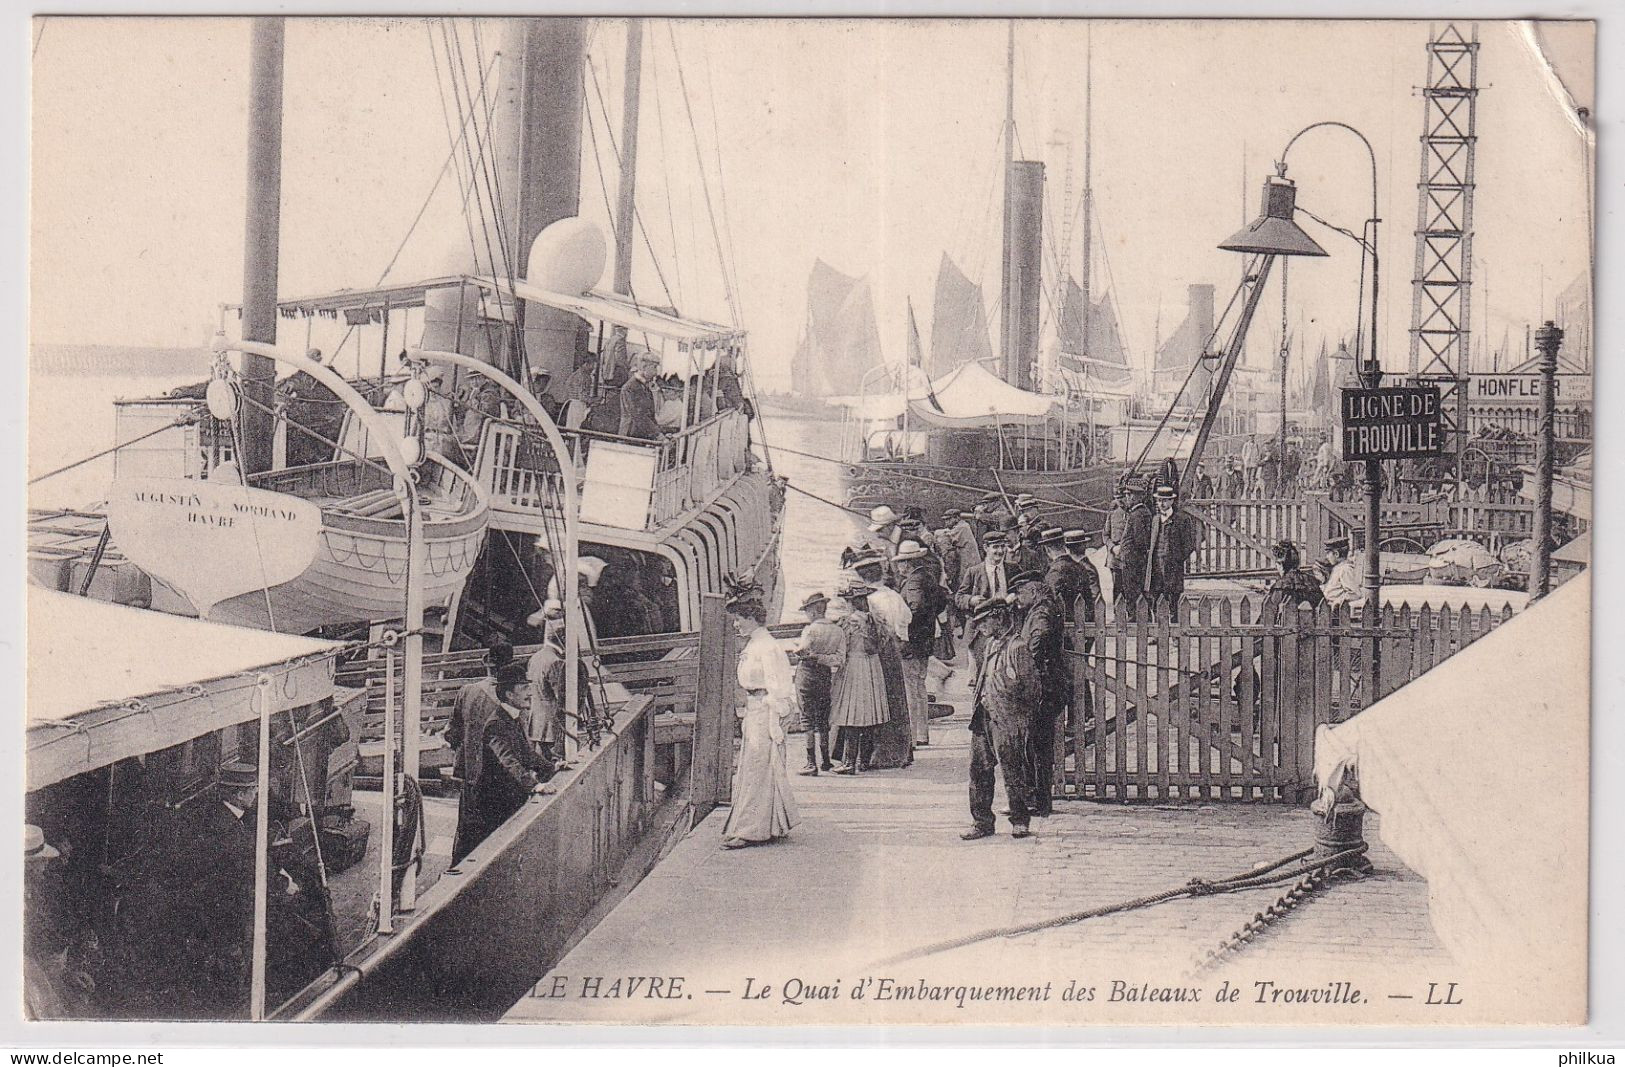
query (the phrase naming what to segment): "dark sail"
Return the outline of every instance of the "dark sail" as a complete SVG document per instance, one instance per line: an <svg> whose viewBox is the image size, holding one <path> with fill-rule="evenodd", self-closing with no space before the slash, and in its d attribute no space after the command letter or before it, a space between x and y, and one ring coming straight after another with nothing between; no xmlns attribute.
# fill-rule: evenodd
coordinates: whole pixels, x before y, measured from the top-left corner
<svg viewBox="0 0 1625 1067"><path fill-rule="evenodd" d="M981 288L966 277L945 253L940 263L935 292L928 373L934 378L967 361L981 362L994 356Z"/></svg>
<svg viewBox="0 0 1625 1067"><path fill-rule="evenodd" d="M800 396L827 396L857 392L864 375L881 363L880 340L873 302L867 280L847 276L819 260L814 265L809 281L806 329L792 363L792 388Z"/></svg>

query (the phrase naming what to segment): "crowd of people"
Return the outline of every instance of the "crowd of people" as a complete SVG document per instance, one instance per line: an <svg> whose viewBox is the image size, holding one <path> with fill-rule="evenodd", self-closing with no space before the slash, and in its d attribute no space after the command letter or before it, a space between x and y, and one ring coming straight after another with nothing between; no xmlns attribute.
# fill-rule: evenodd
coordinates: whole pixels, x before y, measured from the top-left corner
<svg viewBox="0 0 1625 1067"><path fill-rule="evenodd" d="M745 591L728 599L744 645L739 667L744 741L736 768L734 803L723 845L733 849L783 836L795 822L784 739L798 725L805 730L806 758L799 774L855 776L909 766L918 748L930 745L933 698L958 664L967 665L973 679L972 750L970 768L971 841L993 834L995 773L1002 766L1014 836L1030 836L1030 819L1049 815L1056 728L1075 699L1088 704L1090 694L1073 692L1074 623L1092 620L1105 601L1181 595L1186 561L1201 539L1198 521L1177 509L1177 491L1130 478L1103 533L1057 527L1045 520L1046 504L1026 493L1011 499L991 493L969 510L951 509L933 529L918 510L878 506L841 554L836 580L801 601L806 627L788 652L768 638L759 597Z"/></svg>
<svg viewBox="0 0 1625 1067"><path fill-rule="evenodd" d="M1116 505L1100 533L1055 527L1044 520L1045 505L1034 497L991 494L970 510L950 510L932 530L918 511L881 505L841 555L838 576L829 589L813 591L799 605L806 622L799 639L786 650L769 634L759 591L736 591L727 604L743 644L738 667L743 741L735 771L734 802L722 844L733 849L787 835L798 818L789 786L788 734L805 729L805 760L799 775L861 775L910 765L917 749L930 744L933 697L957 664L971 671L970 827L961 837L975 841L995 834L994 789L1001 768L1011 834L1030 837L1032 819L1050 815L1057 727L1076 704L1081 722L1092 713L1092 693L1074 682L1073 658L1091 651L1075 626L1107 608L1149 600L1158 614L1178 611L1188 560L1201 543L1202 522L1180 508L1175 479L1129 477L1120 482ZM1265 610L1279 612L1296 605L1357 604L1363 593L1346 538L1332 541L1312 569L1303 569L1296 546L1284 541L1274 547L1280 574L1266 595Z"/></svg>

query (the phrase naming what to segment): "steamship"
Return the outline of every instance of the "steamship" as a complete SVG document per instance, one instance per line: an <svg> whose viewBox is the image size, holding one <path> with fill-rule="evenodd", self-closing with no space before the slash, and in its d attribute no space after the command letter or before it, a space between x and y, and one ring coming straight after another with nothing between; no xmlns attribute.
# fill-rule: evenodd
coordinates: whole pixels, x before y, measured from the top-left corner
<svg viewBox="0 0 1625 1067"><path fill-rule="evenodd" d="M542 966L446 931L504 927L552 891L545 881L505 879L504 869L548 869L561 845L550 822L519 816L447 875L448 802L423 799L417 784L450 764L449 747L432 730L403 750L389 711L368 714L366 694L332 687L336 659L378 658L408 612L408 499L419 500L426 560L417 577L428 641L449 652L482 647L492 635L531 645L568 584L560 573L565 525L573 522L592 606L582 655L591 675L598 640L698 630L702 598L741 578L759 583L776 618L784 493L753 412L736 398L752 389L746 331L636 299L631 292L632 169L625 168L608 284L609 240L578 214L587 25L582 19L502 19L501 61L491 97L459 108L470 153L501 178L464 201L470 227L500 234L500 248L469 241L459 271L425 279L276 300L275 255L251 257L243 307L225 309L208 386L117 404L117 440L142 442L119 452L107 503L30 513L29 575L42 596L81 595L229 635L228 623L307 641L286 653L323 658L318 697L273 734L272 776L255 776L251 702L172 719L143 743L97 751L29 795L29 822L76 846L69 861L80 936L108 941L107 959L134 946L108 909L126 896L118 887L200 847L198 811L217 812L246 783L279 812L303 820L301 859L322 895L298 920L341 933L302 941L298 981L275 986L268 1000L175 996L218 1018L388 1016L403 961L417 960L416 977ZM141 544L111 505L136 484L152 489L215 486L258 495L267 512L316 511L314 548L294 571L209 604L187 586L207 544L183 529L163 545ZM281 323L285 351L303 353L315 329L343 326L343 338L325 361L358 367L342 385L367 401L365 416L330 399L293 396L268 411L254 379L270 370L225 358L256 323ZM653 362L679 388L659 434L623 435L611 417L630 357ZM198 959L165 971L178 982L207 985L221 951L192 939L189 918L150 900L147 921L168 923L170 953ZM63 1015L134 1016L163 1011L164 992L121 988L112 969L87 976L98 992ZM396 895L410 866L418 895L390 924L360 873L376 863L393 839ZM254 196L280 162L251 158L250 237L277 244L275 194ZM30 719L30 753L82 726L83 709ZM380 798L376 765L414 754L390 816ZM281 20L255 25L255 66L282 64ZM251 108L251 134L280 136L280 92ZM136 832L140 872L87 842ZM637 96L629 92L619 140L629 157L637 140ZM640 23L627 29L628 84L642 61ZM559 454L531 412L558 411ZM383 460L392 455L410 464L411 494ZM524 382L529 399L492 387L497 377ZM437 47L464 48L463 31L451 24ZM349 784L370 760L371 794ZM253 535L274 551L277 530L264 524ZM469 370L470 359L501 373L487 377ZM594 684L595 700L614 702L613 690ZM178 886L170 909L196 889Z"/></svg>

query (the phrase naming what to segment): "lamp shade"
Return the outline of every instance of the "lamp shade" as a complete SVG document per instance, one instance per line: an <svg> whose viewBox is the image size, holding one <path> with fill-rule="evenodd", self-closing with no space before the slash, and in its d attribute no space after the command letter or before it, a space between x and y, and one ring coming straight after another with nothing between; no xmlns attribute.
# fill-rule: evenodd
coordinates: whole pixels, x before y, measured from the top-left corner
<svg viewBox="0 0 1625 1067"><path fill-rule="evenodd" d="M1297 225L1294 219L1296 190L1294 183L1286 178L1271 176L1264 183L1262 213L1254 222L1219 245L1219 249L1248 253L1326 257L1327 253Z"/></svg>

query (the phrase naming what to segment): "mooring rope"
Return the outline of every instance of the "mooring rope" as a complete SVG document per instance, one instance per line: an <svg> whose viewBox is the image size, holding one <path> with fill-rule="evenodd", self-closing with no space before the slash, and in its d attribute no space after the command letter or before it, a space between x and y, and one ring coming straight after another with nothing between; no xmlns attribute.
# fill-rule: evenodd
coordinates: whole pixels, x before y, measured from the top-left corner
<svg viewBox="0 0 1625 1067"><path fill-rule="evenodd" d="M30 479L27 484L32 485L68 471L177 427L187 425L195 421L198 417L195 411L135 438L122 442L58 468Z"/></svg>
<svg viewBox="0 0 1625 1067"><path fill-rule="evenodd" d="M1357 846L1280 873L1270 873L1313 854L1313 848L1299 851L1258 869L1212 881L1194 877L1182 886L1116 903L1069 913L1027 924L990 929L912 950L878 961L875 966L891 966L920 959L985 941L1054 929L1086 920L1138 909L1178 899L1229 893L1264 887L1298 879L1314 871L1329 870L1336 864L1351 860L1365 853L1368 847L1364 842Z"/></svg>
<svg viewBox="0 0 1625 1067"><path fill-rule="evenodd" d="M944 487L982 494L986 492L985 487L932 478L909 472L889 470L884 474ZM1059 509L1092 511L1106 514L1110 509L1089 505L1076 500L1062 501L1034 496L1037 502ZM774 446L774 451L787 453L840 466L852 466L845 461L828 456L797 450L781 444Z"/></svg>

